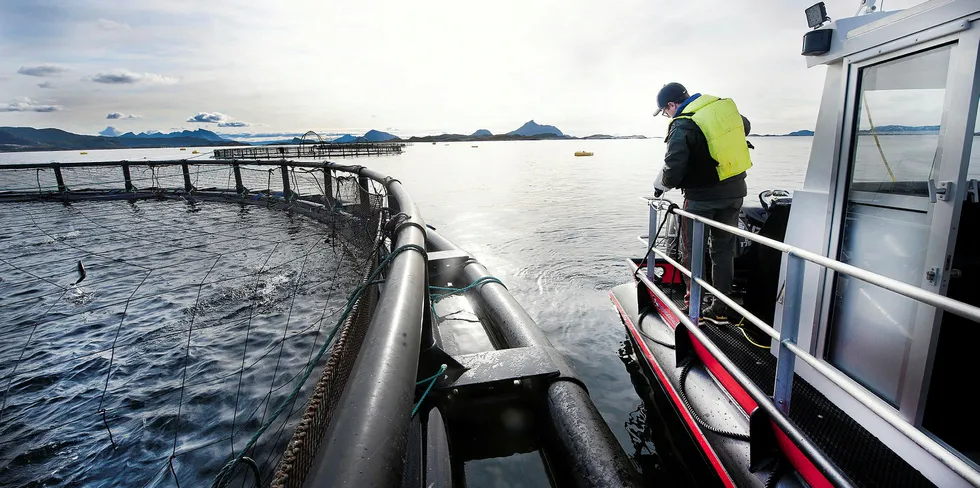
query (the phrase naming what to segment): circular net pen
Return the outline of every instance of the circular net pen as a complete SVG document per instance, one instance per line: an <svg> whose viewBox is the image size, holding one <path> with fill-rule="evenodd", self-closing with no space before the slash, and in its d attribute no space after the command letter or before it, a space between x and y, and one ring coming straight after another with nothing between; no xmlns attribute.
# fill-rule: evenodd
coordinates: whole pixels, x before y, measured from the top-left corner
<svg viewBox="0 0 980 488"><path fill-rule="evenodd" d="M392 265L409 253L394 252L396 233L410 221L387 192L392 181L355 166L281 161L213 161L208 160L2 165L0 173L0 317L0 458L0 480L12 486L209 486L242 485L301 486L359 353Z"/></svg>

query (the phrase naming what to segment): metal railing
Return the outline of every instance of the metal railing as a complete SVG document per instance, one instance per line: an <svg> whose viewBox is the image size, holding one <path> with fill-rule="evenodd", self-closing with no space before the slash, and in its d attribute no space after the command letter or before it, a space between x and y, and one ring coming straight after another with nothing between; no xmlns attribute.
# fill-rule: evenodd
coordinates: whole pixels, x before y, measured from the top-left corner
<svg viewBox="0 0 980 488"><path fill-rule="evenodd" d="M769 400L788 421L793 386L796 357L800 359L925 450L960 476L975 485L980 486L980 473L950 450L925 434L890 408L883 405L878 398L839 371L813 356L797 344L803 284L804 265L807 261L968 319L980 323L980 308L811 252L675 208L672 212L693 221L693 232L690 271L654 245L649 247L650 253L660 257L691 279L689 314L685 317L668 299L667 303L680 321L703 343L710 340L695 326L699 321L702 289L707 290L778 343L774 394ZM727 232L787 254L787 262L780 331L766 323L703 280L704 243L705 225ZM657 235L658 210L662 210L662 200L647 199L650 211L648 240ZM650 282L653 278L653 266L648 263L645 281ZM648 254L647 263L653 262Z"/></svg>

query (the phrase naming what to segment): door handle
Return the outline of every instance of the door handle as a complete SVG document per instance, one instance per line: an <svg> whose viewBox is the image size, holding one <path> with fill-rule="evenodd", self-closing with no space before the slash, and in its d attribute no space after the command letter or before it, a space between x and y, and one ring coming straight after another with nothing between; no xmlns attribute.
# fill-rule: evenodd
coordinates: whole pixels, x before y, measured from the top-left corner
<svg viewBox="0 0 980 488"><path fill-rule="evenodd" d="M934 179L930 178L927 182L929 197L931 203L937 203L938 200L947 201L953 193L953 182L949 181L945 181L939 182L938 187Z"/></svg>

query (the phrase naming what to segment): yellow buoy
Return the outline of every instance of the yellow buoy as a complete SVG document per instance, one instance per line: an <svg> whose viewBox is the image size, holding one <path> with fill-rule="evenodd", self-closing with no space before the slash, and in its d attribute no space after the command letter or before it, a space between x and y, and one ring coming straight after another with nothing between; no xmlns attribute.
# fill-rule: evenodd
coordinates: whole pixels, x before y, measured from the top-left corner
<svg viewBox="0 0 980 488"><path fill-rule="evenodd" d="M593 152L583 151L578 151L573 154L576 156L593 156L594 153Z"/></svg>
<svg viewBox="0 0 980 488"><path fill-rule="evenodd" d="M192 154L199 154L199 151L198 150L194 150L193 149Z"/></svg>
<svg viewBox="0 0 980 488"><path fill-rule="evenodd" d="M83 151L79 153L82 155L86 155L89 153L87 152Z"/></svg>

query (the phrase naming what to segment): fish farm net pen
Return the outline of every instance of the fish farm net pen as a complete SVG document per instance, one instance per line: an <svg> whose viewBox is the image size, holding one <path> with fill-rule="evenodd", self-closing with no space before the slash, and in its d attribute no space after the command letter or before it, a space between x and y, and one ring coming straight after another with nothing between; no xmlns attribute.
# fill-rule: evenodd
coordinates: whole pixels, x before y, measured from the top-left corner
<svg viewBox="0 0 980 488"><path fill-rule="evenodd" d="M352 369L377 302L377 283L385 273L382 265L398 254L384 228L389 214L386 184L360 176L358 168L331 170L323 163L187 161L130 161L87 165L53 164L0 166L0 306L5 340L0 346L0 480L17 486L31 483L85 485L102 484L200 486L212 483L229 460L242 460L220 482L298 487L315 457L316 444L299 440L322 437Z"/></svg>

